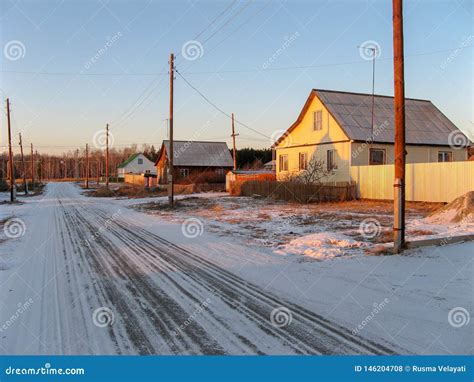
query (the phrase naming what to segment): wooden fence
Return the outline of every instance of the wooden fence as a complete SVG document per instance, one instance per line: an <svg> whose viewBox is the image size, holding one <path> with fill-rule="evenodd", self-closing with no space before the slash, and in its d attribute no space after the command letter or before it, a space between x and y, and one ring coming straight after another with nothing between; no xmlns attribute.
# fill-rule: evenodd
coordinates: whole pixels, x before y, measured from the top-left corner
<svg viewBox="0 0 474 382"><path fill-rule="evenodd" d="M262 171L229 171L226 176L226 191L233 195L241 195L241 186L245 183L251 181L276 181L276 176L274 172Z"/></svg>
<svg viewBox="0 0 474 382"><path fill-rule="evenodd" d="M147 185L147 178L142 174L138 174L126 173L124 179L125 183L127 183L140 186L145 186ZM149 187L156 187L157 183L157 178L155 177L150 177L149 180L149 184L148 182Z"/></svg>
<svg viewBox="0 0 474 382"><path fill-rule="evenodd" d="M474 190L474 161L464 161L462 162L426 163L406 164L406 200L411 201L436 202L449 202L469 191ZM394 165L379 165L377 166L355 166L351 167L351 180L357 184L357 197L365 199L380 199L393 200Z"/></svg>
<svg viewBox="0 0 474 382"><path fill-rule="evenodd" d="M293 182L271 181L249 181L241 184L240 189L240 195L249 196L258 195L279 200L295 201L301 203L329 201L342 201L355 199L355 184L335 185L312 185Z"/></svg>

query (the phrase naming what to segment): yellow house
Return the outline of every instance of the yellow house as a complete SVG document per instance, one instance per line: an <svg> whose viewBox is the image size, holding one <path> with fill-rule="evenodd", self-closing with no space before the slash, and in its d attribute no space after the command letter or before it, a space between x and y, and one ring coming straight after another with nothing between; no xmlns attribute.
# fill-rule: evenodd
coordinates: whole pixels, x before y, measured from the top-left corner
<svg viewBox="0 0 474 382"><path fill-rule="evenodd" d="M324 167L332 173L326 180L340 182L350 181L350 166L394 164L394 126L393 97L380 95L374 96L374 116L372 124L372 94L367 94L313 89L297 119L290 127L275 143L277 180L281 180L306 169L310 160L314 157L324 162ZM441 162L450 161L464 161L468 159L468 151L469 139L438 109L429 100L406 99L405 105L406 113L406 139L407 163Z"/></svg>

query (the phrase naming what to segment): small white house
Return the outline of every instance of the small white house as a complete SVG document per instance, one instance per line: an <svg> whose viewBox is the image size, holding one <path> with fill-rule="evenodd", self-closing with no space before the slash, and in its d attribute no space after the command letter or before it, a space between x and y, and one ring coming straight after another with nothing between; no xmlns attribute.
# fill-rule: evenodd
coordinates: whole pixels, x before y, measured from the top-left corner
<svg viewBox="0 0 474 382"><path fill-rule="evenodd" d="M126 160L118 165L118 178L123 179L125 178L125 174L131 173L134 174L143 174L147 173L156 174L156 169L153 162L147 158L141 153L137 153L132 155Z"/></svg>

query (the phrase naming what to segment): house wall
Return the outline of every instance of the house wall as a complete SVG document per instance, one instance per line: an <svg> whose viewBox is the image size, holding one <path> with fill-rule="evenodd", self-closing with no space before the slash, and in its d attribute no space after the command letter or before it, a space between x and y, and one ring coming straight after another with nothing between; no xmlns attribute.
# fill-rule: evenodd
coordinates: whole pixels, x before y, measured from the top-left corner
<svg viewBox="0 0 474 382"><path fill-rule="evenodd" d="M451 151L453 156L453 161L463 161L467 160L467 149L454 149L448 146L436 146L406 145L407 156L406 159L407 163L423 163L438 162L438 151ZM351 162L353 166L363 166L369 164L369 147L376 148L385 149L386 153L386 164L394 164L394 144L375 144L370 145L366 143L357 142L353 142L351 148Z"/></svg>
<svg viewBox="0 0 474 382"><path fill-rule="evenodd" d="M350 141L346 135L318 98L314 97L301 121L289 135L276 148L276 170L277 180L283 180L289 175L293 175L299 173L299 152L307 152L309 162L314 155L326 164L327 150L336 150L336 162L337 168L329 178L323 181L348 181L350 178L349 170L350 162ZM313 113L318 110L322 110L322 129L314 131L314 126ZM279 156L288 154L289 172L281 172Z"/></svg>
<svg viewBox="0 0 474 382"><path fill-rule="evenodd" d="M277 168L277 180L285 180L289 176L299 174L299 153L307 153L308 162L314 157L323 162L327 166L327 150L335 150L335 161L337 168L333 170L332 174L322 181L325 182L334 182L349 181L350 179L350 142L340 142L342 143L324 144L300 147L293 147L278 149L276 154L277 160L276 166ZM288 172L279 170L280 163L279 156L281 155L288 155Z"/></svg>
<svg viewBox="0 0 474 382"><path fill-rule="evenodd" d="M118 176L123 178L126 173L140 174L149 171L153 174L156 174L156 170L154 164L147 158L142 154L140 154L124 167L118 169ZM138 164L138 158L143 160L143 164Z"/></svg>
<svg viewBox="0 0 474 382"><path fill-rule="evenodd" d="M288 135L276 147L276 172L277 180L285 180L288 176L295 175L299 172L299 153L307 152L309 161L314 155L326 164L328 150L335 150L335 154L337 168L325 181L345 182L351 180L350 170L352 166L363 166L369 164L369 144L360 142L351 142L344 132L319 99L315 96L309 105L302 119ZM452 151L453 161L466 161L468 157L467 149L454 149L448 146L407 145L407 163L421 163L438 162L438 151ZM374 144L370 147L385 149L386 153L386 164L394 163L394 144ZM322 110L322 129L314 131L314 113L318 110ZM288 155L288 171L281 171L280 166L280 155Z"/></svg>
<svg viewBox="0 0 474 382"><path fill-rule="evenodd" d="M166 172L167 167L167 163L166 156L162 155L159 160L156 164L155 169L156 167L157 181L160 184L164 184L168 183L167 178L167 170Z"/></svg>
<svg viewBox="0 0 474 382"><path fill-rule="evenodd" d="M228 171L232 169L232 167L223 167L220 175L218 172L221 167L213 167L191 166L174 166L175 178L175 182L183 182L187 179L181 176L180 169L187 169L189 173L189 180L195 183L206 183L210 181L220 180L222 183L225 182L225 176ZM164 154L160 159L156 165L157 180L159 184L168 184L167 173L167 160ZM215 173L215 176L212 175Z"/></svg>

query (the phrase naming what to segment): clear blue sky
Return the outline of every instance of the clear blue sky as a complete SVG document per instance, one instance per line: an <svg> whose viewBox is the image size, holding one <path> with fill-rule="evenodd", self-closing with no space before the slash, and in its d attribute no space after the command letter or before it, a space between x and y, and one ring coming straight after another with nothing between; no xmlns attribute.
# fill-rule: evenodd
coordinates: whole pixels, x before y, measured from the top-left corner
<svg viewBox="0 0 474 382"><path fill-rule="evenodd" d="M1 77L0 87L2 99L11 97L14 132L23 131L25 143L32 141L43 151L61 151L93 143L94 134L109 121L116 146L132 143L158 143L166 137L166 119L168 115L168 85L167 68L170 51L177 55L176 66L189 81L220 107L263 135L238 126L238 147L269 147L272 133L285 129L294 121L311 89L318 88L363 92L371 92L371 62L363 59L357 46L373 39L380 47L381 52L376 64L376 93L393 94L391 1L197 1L103 0L35 1L1 0ZM464 132L473 133L473 1L430 1L405 1L406 97L430 99ZM175 139L217 139L230 141L230 121L210 106L177 76L175 83ZM185 59L181 54L183 43L195 39L203 45L202 56L194 60ZM2 106L1 145L5 144L5 114ZM315 66L288 70L273 70L278 68Z"/></svg>

